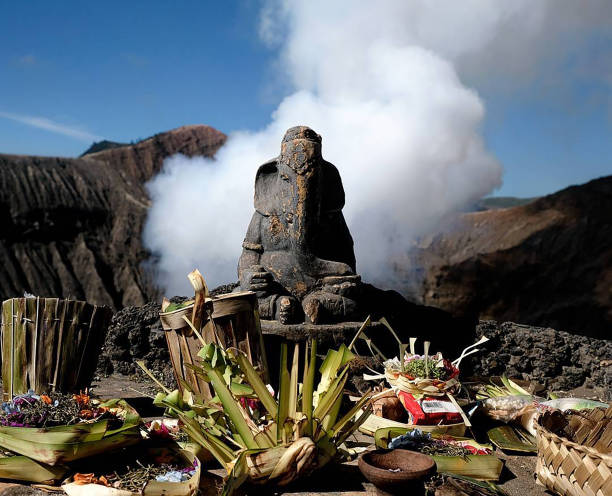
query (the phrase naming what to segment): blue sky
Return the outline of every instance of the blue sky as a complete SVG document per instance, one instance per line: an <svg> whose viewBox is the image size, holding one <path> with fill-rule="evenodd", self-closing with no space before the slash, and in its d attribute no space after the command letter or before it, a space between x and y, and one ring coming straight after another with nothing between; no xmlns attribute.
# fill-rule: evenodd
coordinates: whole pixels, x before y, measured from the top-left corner
<svg viewBox="0 0 612 496"><path fill-rule="evenodd" d="M256 130L268 124L272 112L285 95L275 52L262 43L258 36L259 3L254 1L226 2L179 1L173 2L149 1L132 2L4 2L0 10L0 153L77 156L97 137L124 142L135 140L186 124L205 123L225 132L241 129ZM505 166L504 185L495 195L531 196L544 194L612 172L612 72L612 35L600 34L589 41L591 58L568 59L567 64L579 64L579 75L569 83L562 79L503 88L477 81L471 84L484 100L487 112L482 131L487 146ZM608 79L601 77L602 70L590 71L591 65L601 65Z"/></svg>

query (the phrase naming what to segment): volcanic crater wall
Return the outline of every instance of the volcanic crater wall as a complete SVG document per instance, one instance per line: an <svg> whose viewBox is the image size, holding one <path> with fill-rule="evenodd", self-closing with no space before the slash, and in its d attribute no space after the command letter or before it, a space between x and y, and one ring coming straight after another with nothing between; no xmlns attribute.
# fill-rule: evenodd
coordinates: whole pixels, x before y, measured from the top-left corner
<svg viewBox="0 0 612 496"><path fill-rule="evenodd" d="M0 155L0 256L3 262L0 266L0 297L4 299L28 292L42 296L56 296L86 300L118 309L128 305L142 305L155 296L155 287L142 266L148 255L141 243L141 234L149 203L144 183L161 169L164 158L174 154L213 156L226 139L224 134L207 126L188 126L152 137L139 143L101 151L75 159L67 158Z"/></svg>
<svg viewBox="0 0 612 496"><path fill-rule="evenodd" d="M612 175L568 188L519 207L464 214L449 229L423 239L406 259L397 264L397 275L402 280L403 292L415 301L443 309L456 316L514 322L557 329L593 337L610 339L612 326Z"/></svg>

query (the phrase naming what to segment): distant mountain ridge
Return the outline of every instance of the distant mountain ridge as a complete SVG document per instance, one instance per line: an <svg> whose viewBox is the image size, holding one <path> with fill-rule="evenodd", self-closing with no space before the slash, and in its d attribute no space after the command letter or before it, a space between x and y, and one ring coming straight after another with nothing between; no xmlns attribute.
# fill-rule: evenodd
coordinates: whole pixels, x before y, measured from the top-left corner
<svg viewBox="0 0 612 496"><path fill-rule="evenodd" d="M499 196L501 197L488 197L484 198L477 203L475 210L477 211L510 208L525 205L538 199L538 197L524 198Z"/></svg>
<svg viewBox="0 0 612 496"><path fill-rule="evenodd" d="M141 244L141 234L149 204L145 183L160 171L165 158L176 153L192 156L213 156L226 140L226 135L208 126L184 126L131 145L91 147L81 158L71 158L0 155L0 217L3 228L0 232L0 252L3 262L0 266L0 295L2 299L22 295L24 291L41 296L70 297L108 305L115 309L130 305L142 305L155 296L156 289L143 267L149 255Z"/></svg>
<svg viewBox="0 0 612 496"><path fill-rule="evenodd" d="M87 155L113 148L116 148L126 146L130 146L126 143L122 143L114 142L106 140L103 140L98 142L94 142L89 148L82 153L79 157L83 157Z"/></svg>

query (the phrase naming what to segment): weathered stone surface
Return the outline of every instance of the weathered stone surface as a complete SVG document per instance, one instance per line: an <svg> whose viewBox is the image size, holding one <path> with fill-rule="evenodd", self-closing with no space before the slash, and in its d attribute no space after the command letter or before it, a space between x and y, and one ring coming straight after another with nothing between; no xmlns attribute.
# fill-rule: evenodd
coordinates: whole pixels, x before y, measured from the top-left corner
<svg viewBox="0 0 612 496"><path fill-rule="evenodd" d="M563 330L599 338L609 338L612 327L612 185L612 175L569 188L518 207L465 214L453 221L448 229L424 238L405 260L397 260L398 278L403 281L401 292L417 302L441 308L453 314L484 320L511 321Z"/></svg>
<svg viewBox="0 0 612 496"><path fill-rule="evenodd" d="M280 156L259 167L256 175L254 200L255 210L244 241L238 268L238 274L242 289L255 291L259 298L261 316L287 323L305 321L315 323L327 323L355 319L362 316L354 300L360 286L360 278L355 273L355 258L352 239L342 213L345 199L341 179L336 167L321 157L321 137L308 127L298 126L288 130L282 140Z"/></svg>
<svg viewBox="0 0 612 496"><path fill-rule="evenodd" d="M612 341L590 338L548 328L541 328L507 322L483 321L476 327L477 336L485 335L491 340L485 345L487 351L466 359L464 363L465 370L470 366L476 375L503 375L534 380L556 390L567 390L585 385L590 387L597 386L605 389L612 397Z"/></svg>
<svg viewBox="0 0 612 496"><path fill-rule="evenodd" d="M175 153L211 156L225 140L225 135L207 126L191 126L155 136L136 144L90 154L78 159L0 155L0 256L3 262L0 268L0 299L22 295L26 291L40 296L85 299L91 303L107 305L115 309L128 305L141 305L156 296L155 288L143 269L143 262L149 257L141 245L141 234L149 202L143 183L161 169L164 158Z"/></svg>

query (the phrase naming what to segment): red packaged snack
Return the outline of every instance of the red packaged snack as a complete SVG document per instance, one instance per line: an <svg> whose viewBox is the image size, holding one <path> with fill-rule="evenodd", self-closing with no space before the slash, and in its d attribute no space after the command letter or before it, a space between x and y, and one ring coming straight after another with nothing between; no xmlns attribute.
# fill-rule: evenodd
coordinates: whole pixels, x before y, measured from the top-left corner
<svg viewBox="0 0 612 496"><path fill-rule="evenodd" d="M456 406L445 397L425 397L420 400L416 400L412 394L402 391L398 391L398 397L410 416L409 423L416 425L429 425L452 424L462 422L462 418L460 413Z"/></svg>

